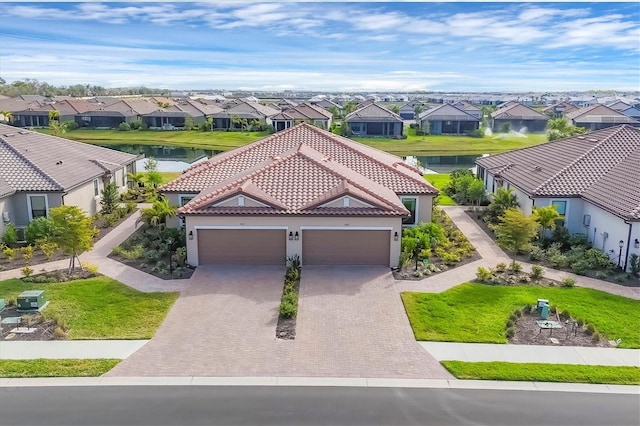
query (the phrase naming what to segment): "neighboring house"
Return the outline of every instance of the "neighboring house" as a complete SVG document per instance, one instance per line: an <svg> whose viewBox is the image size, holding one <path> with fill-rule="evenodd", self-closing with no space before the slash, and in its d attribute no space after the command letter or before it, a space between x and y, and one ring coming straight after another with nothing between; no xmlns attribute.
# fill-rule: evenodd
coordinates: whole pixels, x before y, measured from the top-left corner
<svg viewBox="0 0 640 426"><path fill-rule="evenodd" d="M270 104L269 106L281 110L285 110L296 106L298 104L288 99L282 98L276 102Z"/></svg>
<svg viewBox="0 0 640 426"><path fill-rule="evenodd" d="M598 130L603 129L621 124L629 124L636 125L640 124L639 121L622 113L604 105L597 104L589 107L579 109L566 115L566 117L572 125L585 128L589 130Z"/></svg>
<svg viewBox="0 0 640 426"><path fill-rule="evenodd" d="M491 127L494 132L502 131L505 125L509 126L511 130L521 132L540 133L545 131L549 117L533 109L518 102L511 101L498 107L491 115Z"/></svg>
<svg viewBox="0 0 640 426"><path fill-rule="evenodd" d="M640 120L640 106L635 106L633 103L620 100L618 100L606 105L611 108L637 120Z"/></svg>
<svg viewBox="0 0 640 426"><path fill-rule="evenodd" d="M575 136L535 146L480 158L476 160L478 177L483 181L488 192L493 193L500 187L511 188L517 196L521 209L527 214L531 214L534 207L554 206L562 216L562 222L571 233L584 233L591 244L609 255L613 262L627 268L630 254L640 254L640 130L628 125L619 125L583 135Z"/></svg>
<svg viewBox="0 0 640 426"><path fill-rule="evenodd" d="M127 188L127 172L135 173L135 161L138 156L109 149L34 132L6 125L0 125L0 225L0 236L8 223L12 223L22 230L34 218L48 215L48 209L62 205L76 205L92 216L100 209L100 194L106 183L114 182L122 192Z"/></svg>
<svg viewBox="0 0 640 426"><path fill-rule="evenodd" d="M471 103L464 101L460 101L453 104L456 107L467 113L472 116L476 117L481 122L483 118L483 113L481 108Z"/></svg>
<svg viewBox="0 0 640 426"><path fill-rule="evenodd" d="M404 104L400 107L399 116L404 120L415 120L415 114L416 106L420 106L423 112L428 109L428 108L426 103L416 100Z"/></svg>
<svg viewBox="0 0 640 426"><path fill-rule="evenodd" d="M340 105L333 101L328 99L324 99L316 102L311 102L312 104L322 108L328 111L329 111L333 108L336 108L339 112L342 108L341 105Z"/></svg>
<svg viewBox="0 0 640 426"><path fill-rule="evenodd" d="M549 106L543 109L542 112L552 118L558 118L563 117L567 114L579 109L577 106L568 102L560 102Z"/></svg>
<svg viewBox="0 0 640 426"><path fill-rule="evenodd" d="M109 105L97 106L93 109L80 114L76 115L75 119L80 127L107 128L117 128L121 123L125 122L130 123L134 121L141 120L144 115L154 112L158 109L157 103L149 101L136 99L137 100L121 100Z"/></svg>
<svg viewBox="0 0 640 426"><path fill-rule="evenodd" d="M476 117L451 104L442 104L421 113L418 118L421 129L430 131L428 133L434 135L449 134L462 134L472 132L478 129L480 125L480 120Z"/></svg>
<svg viewBox="0 0 640 426"><path fill-rule="evenodd" d="M371 102L366 104L358 109L347 115L344 120L347 125L349 130L353 135L363 137L384 137L401 138L403 135L403 120L399 115L375 103Z"/></svg>
<svg viewBox="0 0 640 426"><path fill-rule="evenodd" d="M243 126L239 123L234 123L234 118L241 119L246 119L249 124L255 120L262 125L272 125L271 117L281 112L278 110L256 102L248 102L240 101L230 107L212 115L215 129L239 129Z"/></svg>
<svg viewBox="0 0 640 426"><path fill-rule="evenodd" d="M28 102L21 99L10 98L6 99L0 99L0 111L9 111L12 115L12 123L15 122L15 116L19 111L23 111L32 108L38 108L44 105L37 102ZM0 113L0 121L7 121L6 117Z"/></svg>
<svg viewBox="0 0 640 426"><path fill-rule="evenodd" d="M51 111L57 111L59 115L58 119L61 124L68 121L75 121L75 117L95 108L95 104L79 99L69 99L37 107L32 107L19 111L14 114L13 124L20 127L49 127L49 115Z"/></svg>
<svg viewBox="0 0 640 426"><path fill-rule="evenodd" d="M396 267L399 259L402 227L431 221L432 202L438 191L426 182L420 171L407 165L400 158L304 123L239 148L213 156L209 161L192 166L176 179L160 188L171 204L180 205L179 213L186 227L188 264L195 265L222 263L229 264L269 264L284 265L286 257L298 255L304 265L371 264ZM176 218L170 225L179 225Z"/></svg>
<svg viewBox="0 0 640 426"><path fill-rule="evenodd" d="M274 127L275 131L279 131L284 130L298 124L305 122L324 129L329 129L332 118L332 114L320 107L308 103L304 103L284 110L275 116L271 117L272 124Z"/></svg>

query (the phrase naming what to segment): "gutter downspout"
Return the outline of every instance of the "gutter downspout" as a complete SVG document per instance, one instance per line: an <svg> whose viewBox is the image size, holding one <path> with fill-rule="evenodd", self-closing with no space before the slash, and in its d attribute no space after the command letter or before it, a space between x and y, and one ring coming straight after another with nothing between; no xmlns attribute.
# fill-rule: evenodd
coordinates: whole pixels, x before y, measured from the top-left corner
<svg viewBox="0 0 640 426"><path fill-rule="evenodd" d="M626 272L628 264L630 248L631 241L632 227L632 223L625 220L624 223L626 223L629 227L626 248L625 260L623 272Z"/></svg>

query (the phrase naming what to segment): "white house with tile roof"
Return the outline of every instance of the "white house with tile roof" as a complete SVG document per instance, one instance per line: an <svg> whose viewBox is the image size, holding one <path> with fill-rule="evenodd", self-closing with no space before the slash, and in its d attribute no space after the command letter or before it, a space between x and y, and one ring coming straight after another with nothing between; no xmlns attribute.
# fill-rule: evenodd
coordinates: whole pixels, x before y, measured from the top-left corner
<svg viewBox="0 0 640 426"><path fill-rule="evenodd" d="M591 244L609 255L613 262L627 268L630 254L640 254L640 130L629 125L619 125L583 135L571 137L535 146L477 159L478 177L483 180L487 193L493 193L500 187L511 188L517 196L522 210L530 215L534 207L553 205L563 217L564 224L571 233L584 233Z"/></svg>
<svg viewBox="0 0 640 426"><path fill-rule="evenodd" d="M111 182L116 183L120 190L125 190L127 185L127 172L135 172L135 162L137 156L109 149L26 130L6 125L0 125L0 236L4 233L6 227L10 222L20 228L26 227L31 220L38 217L47 216L49 209L63 205L76 205L92 216L100 209L100 194L105 185Z"/></svg>
<svg viewBox="0 0 640 426"><path fill-rule="evenodd" d="M172 203L181 205L179 213L183 218L186 229L188 262L192 265L219 263L252 264L284 264L286 256L299 255L303 264L375 264L394 267L398 264L402 227L431 220L432 200L439 192L425 181L420 171L405 164L400 158L303 123L243 147L214 156L208 161L190 167L177 179L159 189Z"/></svg>

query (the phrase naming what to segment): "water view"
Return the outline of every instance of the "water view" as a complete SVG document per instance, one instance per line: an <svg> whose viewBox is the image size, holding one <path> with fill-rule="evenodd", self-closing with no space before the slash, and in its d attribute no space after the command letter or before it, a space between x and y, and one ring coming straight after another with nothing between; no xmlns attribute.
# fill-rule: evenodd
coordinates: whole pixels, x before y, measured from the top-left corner
<svg viewBox="0 0 640 426"><path fill-rule="evenodd" d="M449 173L454 170L459 169L473 169L475 173L475 159L482 157L478 155L449 155L445 156L411 156L403 157L405 162L420 169L425 173Z"/></svg>

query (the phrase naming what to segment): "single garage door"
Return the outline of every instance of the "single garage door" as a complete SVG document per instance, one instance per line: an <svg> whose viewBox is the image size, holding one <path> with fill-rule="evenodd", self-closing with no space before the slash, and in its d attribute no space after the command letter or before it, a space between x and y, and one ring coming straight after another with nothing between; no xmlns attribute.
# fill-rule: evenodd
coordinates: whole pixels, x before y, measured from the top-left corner
<svg viewBox="0 0 640 426"><path fill-rule="evenodd" d="M380 265L389 266L390 256L390 231L374 230L304 230L302 234L303 250L302 262L306 265L323 265L327 264L350 265Z"/></svg>
<svg viewBox="0 0 640 426"><path fill-rule="evenodd" d="M199 264L265 264L284 265L286 258L286 235L285 230L246 230L227 229L221 230L197 229Z"/></svg>

